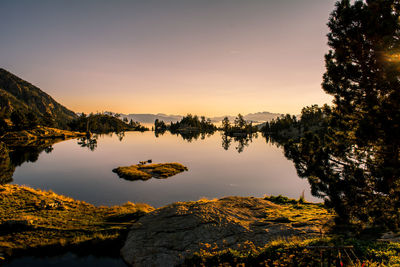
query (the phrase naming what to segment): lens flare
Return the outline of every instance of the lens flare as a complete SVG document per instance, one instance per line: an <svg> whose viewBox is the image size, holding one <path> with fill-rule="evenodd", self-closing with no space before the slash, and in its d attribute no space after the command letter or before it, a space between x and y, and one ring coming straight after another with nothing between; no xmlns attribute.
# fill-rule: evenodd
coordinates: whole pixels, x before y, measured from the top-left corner
<svg viewBox="0 0 400 267"><path fill-rule="evenodd" d="M391 54L385 54L384 56L387 61L391 62L400 63L400 53L393 53Z"/></svg>

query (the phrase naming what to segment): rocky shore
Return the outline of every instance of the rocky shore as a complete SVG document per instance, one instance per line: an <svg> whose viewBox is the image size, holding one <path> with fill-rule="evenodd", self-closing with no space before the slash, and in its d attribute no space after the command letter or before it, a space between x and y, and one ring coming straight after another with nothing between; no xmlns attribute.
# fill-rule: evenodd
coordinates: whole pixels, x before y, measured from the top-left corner
<svg viewBox="0 0 400 267"><path fill-rule="evenodd" d="M121 251L122 258L131 266L175 266L183 263L185 258L200 250L205 244L222 248L235 248L248 242L252 243L257 246L261 246L273 240L280 238L309 238L320 236L325 230L325 226L332 220L332 215L319 204L303 203L289 204L276 204L266 199L250 197L227 197L216 200L201 200L194 202L179 202L158 209L140 218L131 228L124 246Z"/></svg>

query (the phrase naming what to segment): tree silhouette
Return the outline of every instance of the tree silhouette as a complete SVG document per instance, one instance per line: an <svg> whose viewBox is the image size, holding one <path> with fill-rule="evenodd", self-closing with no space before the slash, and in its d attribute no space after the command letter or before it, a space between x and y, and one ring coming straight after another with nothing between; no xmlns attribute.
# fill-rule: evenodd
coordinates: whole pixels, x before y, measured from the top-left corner
<svg viewBox="0 0 400 267"><path fill-rule="evenodd" d="M323 77L323 90L334 97L332 110L326 110L322 120L326 125L312 131L305 132L300 141L291 140L285 147L286 155L293 159L300 176L307 177L311 184L313 195L325 198L327 204L337 212L339 221L363 226L376 225L398 228L400 224L400 75L400 67L398 59L400 48L400 27L399 23L400 1L382 0L356 1L352 3L348 0L343 0L336 3L336 9L332 12L328 25L331 31L328 35L328 43L331 49L325 57L326 71Z"/></svg>
<svg viewBox="0 0 400 267"><path fill-rule="evenodd" d="M246 122L243 116L239 113L237 117L235 118L234 123L235 127L239 128L240 129L244 128L246 126Z"/></svg>
<svg viewBox="0 0 400 267"><path fill-rule="evenodd" d="M228 117L224 117L224 119L222 121L222 129L225 133L226 132L230 131L231 127L230 122Z"/></svg>

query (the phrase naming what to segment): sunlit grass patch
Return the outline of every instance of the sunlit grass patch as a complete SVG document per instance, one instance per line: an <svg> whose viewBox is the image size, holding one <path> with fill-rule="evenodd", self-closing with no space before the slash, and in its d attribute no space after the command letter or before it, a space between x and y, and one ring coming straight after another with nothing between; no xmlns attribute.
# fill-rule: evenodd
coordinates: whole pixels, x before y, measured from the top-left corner
<svg viewBox="0 0 400 267"><path fill-rule="evenodd" d="M219 247L214 244L201 244L201 249L190 257L186 258L183 266L318 266L322 265L327 266L400 266L400 243L370 241L354 239L342 239L342 237L332 237L303 239L296 237L286 239L276 239L262 246L255 246L252 242L248 241L241 244L237 244L237 248L229 248Z"/></svg>
<svg viewBox="0 0 400 267"><path fill-rule="evenodd" d="M149 164L147 165L139 164L123 167L119 167L112 170L119 175L119 177L130 180L147 180L153 177L158 178L167 178L187 170L189 169L183 165L179 163L160 163L158 164Z"/></svg>
<svg viewBox="0 0 400 267"><path fill-rule="evenodd" d="M106 207L104 206L97 207L88 203L57 194L51 191L46 191L38 190L23 186L11 185L4 185L0 187L0 251L10 252L45 247L54 247L58 248L62 247L78 245L82 243L92 241L96 243L100 243L104 241L116 240L120 239L122 234L128 229L130 224L142 215L155 209L146 204L139 204L127 203L121 206Z"/></svg>

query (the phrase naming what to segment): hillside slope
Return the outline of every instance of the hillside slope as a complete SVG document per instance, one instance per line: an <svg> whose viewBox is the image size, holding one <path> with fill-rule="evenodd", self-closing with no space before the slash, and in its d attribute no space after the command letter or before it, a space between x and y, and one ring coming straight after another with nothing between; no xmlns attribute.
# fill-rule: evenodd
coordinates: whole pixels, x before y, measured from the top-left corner
<svg viewBox="0 0 400 267"><path fill-rule="evenodd" d="M5 70L0 67L0 116L2 117L9 118L11 113L15 110L17 110L25 114L29 112L32 112L40 118L47 116L53 118L57 127L65 127L66 123L77 116L74 112L68 109L57 102L49 95L37 87L24 80Z"/></svg>

